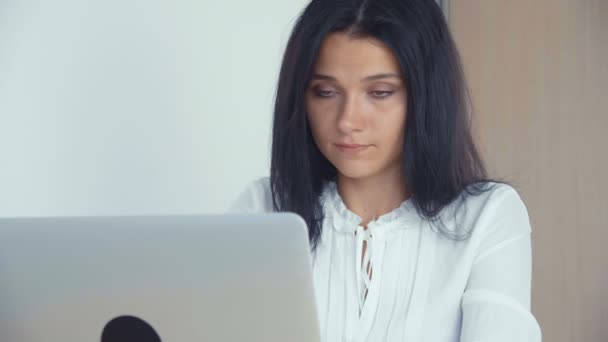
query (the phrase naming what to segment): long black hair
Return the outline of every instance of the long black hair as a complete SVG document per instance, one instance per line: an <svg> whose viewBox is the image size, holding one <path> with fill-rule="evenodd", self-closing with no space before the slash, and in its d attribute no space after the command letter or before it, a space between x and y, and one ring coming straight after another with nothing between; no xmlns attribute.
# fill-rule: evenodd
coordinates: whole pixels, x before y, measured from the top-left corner
<svg viewBox="0 0 608 342"><path fill-rule="evenodd" d="M336 181L336 169L321 153L313 140L306 113L305 95L322 42L326 35L333 32L343 32L356 37L372 37L382 42L391 49L399 62L407 93L407 114L403 152L403 164L407 188L411 194L417 213L430 221L436 220L443 208L465 194L473 195L486 191L491 180L486 178L486 170L474 143L471 132L470 101L458 53L441 9L434 0L312 0L298 18L288 41L281 66L275 101L272 135L272 148L270 181L274 210L296 212L308 223L311 246L314 250L319 242L324 214L320 197L325 181ZM447 236L456 239L463 238L448 231L442 231Z"/></svg>

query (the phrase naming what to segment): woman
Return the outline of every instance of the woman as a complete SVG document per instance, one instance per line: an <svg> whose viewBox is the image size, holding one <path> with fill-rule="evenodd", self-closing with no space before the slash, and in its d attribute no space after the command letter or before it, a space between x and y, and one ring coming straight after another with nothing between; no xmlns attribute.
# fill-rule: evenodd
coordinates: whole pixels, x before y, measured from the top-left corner
<svg viewBox="0 0 608 342"><path fill-rule="evenodd" d="M457 51L441 11L434 0L313 0L298 18L288 43L282 64L275 104L270 177L254 181L232 206L232 211L260 212L287 211L298 213L308 224L312 249L314 285L323 341L486 341L541 341L541 331L530 310L531 264L530 223L525 205L512 186L488 179L471 135L466 88Z"/></svg>

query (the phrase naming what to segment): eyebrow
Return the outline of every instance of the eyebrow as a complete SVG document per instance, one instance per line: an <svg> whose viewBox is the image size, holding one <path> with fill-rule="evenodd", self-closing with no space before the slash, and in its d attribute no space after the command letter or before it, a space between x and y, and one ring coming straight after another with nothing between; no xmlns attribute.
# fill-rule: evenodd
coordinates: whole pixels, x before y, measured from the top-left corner
<svg viewBox="0 0 608 342"><path fill-rule="evenodd" d="M390 73L380 73L382 74L377 74L365 77L361 80L362 82L375 80L389 78L396 78L401 79L401 78L398 74ZM328 75L318 74L313 74L312 78L314 79L325 80L336 81L336 78Z"/></svg>

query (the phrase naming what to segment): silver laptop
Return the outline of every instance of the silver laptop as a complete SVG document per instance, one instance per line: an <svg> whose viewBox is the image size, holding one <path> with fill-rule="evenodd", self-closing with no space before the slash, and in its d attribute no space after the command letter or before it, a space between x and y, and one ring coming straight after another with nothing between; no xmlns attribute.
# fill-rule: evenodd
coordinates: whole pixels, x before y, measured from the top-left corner
<svg viewBox="0 0 608 342"><path fill-rule="evenodd" d="M0 341L14 342L87 341L116 342L122 341L155 342L227 341L302 342L320 341L312 282L310 251L306 226L301 218L293 214L240 214L236 215L59 218L0 218Z"/></svg>

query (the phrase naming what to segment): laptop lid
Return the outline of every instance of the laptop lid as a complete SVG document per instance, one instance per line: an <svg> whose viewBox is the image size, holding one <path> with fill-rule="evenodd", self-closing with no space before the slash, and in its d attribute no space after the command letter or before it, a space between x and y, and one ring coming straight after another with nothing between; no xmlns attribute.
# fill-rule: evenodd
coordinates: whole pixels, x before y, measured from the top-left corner
<svg viewBox="0 0 608 342"><path fill-rule="evenodd" d="M320 341L312 282L310 250L305 222L297 215L284 213L262 214L184 216L35 218L0 218L0 340L13 342L84 341L118 342L122 335L129 334L140 341Z"/></svg>

